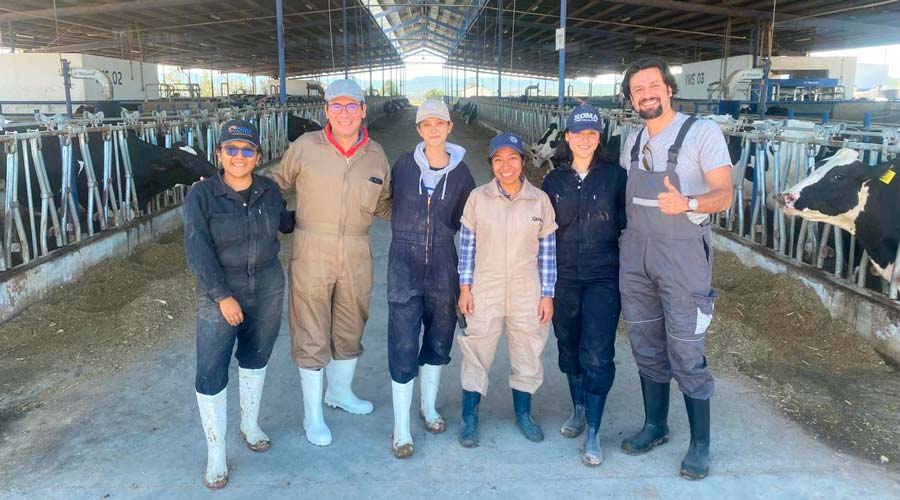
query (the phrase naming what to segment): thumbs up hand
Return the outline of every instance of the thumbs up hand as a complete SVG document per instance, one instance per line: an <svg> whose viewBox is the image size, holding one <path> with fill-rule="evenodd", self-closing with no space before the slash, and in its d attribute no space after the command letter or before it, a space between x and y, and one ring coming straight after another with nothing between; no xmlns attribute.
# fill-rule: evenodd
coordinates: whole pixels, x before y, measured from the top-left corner
<svg viewBox="0 0 900 500"><path fill-rule="evenodd" d="M658 198L660 209L665 215L677 215L688 211L688 198L682 195L678 189L670 183L668 176L664 177L664 185L668 191L658 193Z"/></svg>

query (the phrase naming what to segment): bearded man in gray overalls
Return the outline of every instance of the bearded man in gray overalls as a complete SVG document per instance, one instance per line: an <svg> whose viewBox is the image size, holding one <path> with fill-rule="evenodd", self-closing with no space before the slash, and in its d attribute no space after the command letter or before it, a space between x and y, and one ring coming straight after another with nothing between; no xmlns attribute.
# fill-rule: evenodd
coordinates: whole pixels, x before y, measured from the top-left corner
<svg viewBox="0 0 900 500"><path fill-rule="evenodd" d="M620 287L624 320L640 375L646 421L641 431L623 441L622 448L628 454L642 454L668 441L669 382L674 377L683 393L690 424L691 437L690 448L681 464L680 475L689 479L702 479L707 475L709 466L709 401L714 389L714 380L708 370L704 350L705 332L711 320L716 293L711 287L712 251L710 236L710 214L729 209L732 200L731 163L723 134L714 122L696 119L674 111L670 100L677 91L676 82L665 62L655 58L637 60L626 71L622 85L624 96L647 123L639 133L629 136L619 161L628 172L626 195L627 226L620 240Z"/></svg>

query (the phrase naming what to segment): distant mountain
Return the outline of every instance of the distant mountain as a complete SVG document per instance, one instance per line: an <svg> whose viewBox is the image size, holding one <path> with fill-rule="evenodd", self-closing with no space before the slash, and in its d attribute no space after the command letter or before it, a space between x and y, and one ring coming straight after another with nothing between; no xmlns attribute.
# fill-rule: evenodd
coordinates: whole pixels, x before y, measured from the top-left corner
<svg viewBox="0 0 900 500"><path fill-rule="evenodd" d="M436 89L443 92L444 86L443 77L439 76L424 76L422 77L417 77L406 81L405 86L405 92L408 97L413 98L423 98L426 92L432 89Z"/></svg>
<svg viewBox="0 0 900 500"><path fill-rule="evenodd" d="M532 91L529 95L548 96L556 96L558 91L557 81L553 80L543 80L503 77L503 96L517 96L524 95L525 89L531 85L539 85L538 93ZM405 94L411 99L417 101L422 100L428 91L434 89L444 92L444 78L440 76L421 76L405 81ZM595 84L591 86L583 82L568 79L566 92L568 95L587 96L590 90L592 96L604 96L613 94L613 85L605 84ZM495 95L497 87L497 78L483 76L478 79L478 86L482 89L491 89L480 91L480 95ZM465 85L459 81L459 87L474 88L477 84L474 75L466 78ZM381 80L373 79L372 84L375 89L382 89ZM360 84L365 86L369 83L364 79L360 79ZM455 85L451 93L455 94L457 90ZM463 89L459 88L460 95ZM467 93L471 94L474 90Z"/></svg>
<svg viewBox="0 0 900 500"><path fill-rule="evenodd" d="M503 95L523 95L526 87L532 84L539 85L538 95L558 95L557 81L545 81L503 77ZM444 91L444 79L440 76L430 76L426 77L417 77L406 81L406 95L412 99L422 99L426 92L432 89ZM613 93L612 85L594 84L591 89L587 83L569 80L567 84L567 94L573 93L578 96L587 96L590 89L593 96L609 95ZM480 77L477 84L484 89L489 89L495 93L497 86L497 78ZM468 77L465 82L465 87L474 87L476 83L475 77ZM569 88L570 84L573 88L570 92ZM458 85L463 86L461 80ZM532 90L531 95L536 95Z"/></svg>

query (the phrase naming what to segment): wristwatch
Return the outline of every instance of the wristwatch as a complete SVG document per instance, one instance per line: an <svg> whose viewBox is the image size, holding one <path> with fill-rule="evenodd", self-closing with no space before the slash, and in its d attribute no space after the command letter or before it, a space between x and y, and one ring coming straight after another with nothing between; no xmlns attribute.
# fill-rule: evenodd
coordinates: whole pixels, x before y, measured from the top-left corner
<svg viewBox="0 0 900 500"><path fill-rule="evenodd" d="M693 197L688 197L688 212L692 212L696 211L699 207L699 203L697 199Z"/></svg>

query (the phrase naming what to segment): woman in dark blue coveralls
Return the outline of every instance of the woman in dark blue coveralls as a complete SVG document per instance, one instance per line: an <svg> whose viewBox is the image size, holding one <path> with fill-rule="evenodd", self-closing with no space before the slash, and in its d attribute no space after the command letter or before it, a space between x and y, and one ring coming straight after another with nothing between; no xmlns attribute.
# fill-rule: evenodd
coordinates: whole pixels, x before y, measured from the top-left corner
<svg viewBox="0 0 900 500"><path fill-rule="evenodd" d="M225 445L226 423L226 390L230 360L233 352L239 363L239 386L241 413L240 433L248 446L254 452L268 451L272 441L258 426L258 413L268 361L280 328L283 302L284 272L278 257L279 248L278 231L289 232L293 230L293 213L287 211L278 187L269 179L252 173L260 159L260 141L256 126L242 120L232 120L224 124L216 153L222 167L218 174L202 181L191 188L183 203L184 237L187 263L197 279L198 305L196 395L208 448L208 464L202 481L210 489L223 488L228 480Z"/></svg>
<svg viewBox="0 0 900 500"><path fill-rule="evenodd" d="M600 140L603 123L598 111L591 106L582 105L575 108L568 117L565 139L558 147L554 162L557 167L544 178L543 189L549 196L556 213L558 278L555 291L553 324L558 346L560 368L567 376L574 408L572 414L559 431L565 436L575 438L587 429L582 455L584 465L595 466L602 464L603 457L599 442L599 429L606 398L615 377L614 344L620 309L620 298L618 286L618 237L625 225L625 202L626 172L607 154Z"/></svg>
<svg viewBox="0 0 900 500"><path fill-rule="evenodd" d="M389 312L388 333L389 369L392 380L394 423L392 451L396 458L407 458L413 454L413 443L410 431L409 412L415 379L420 378L421 405L420 414L428 432L441 433L447 426L435 407L442 366L448 364L457 320L456 306L459 277L457 270L458 261L454 237L460 228L463 209L475 182L464 160L465 148L446 141L452 127L448 108L442 101L428 100L418 107L416 118L417 130L422 140L413 151L401 155L393 165L391 179L393 201L392 238L389 256L387 286Z"/></svg>

